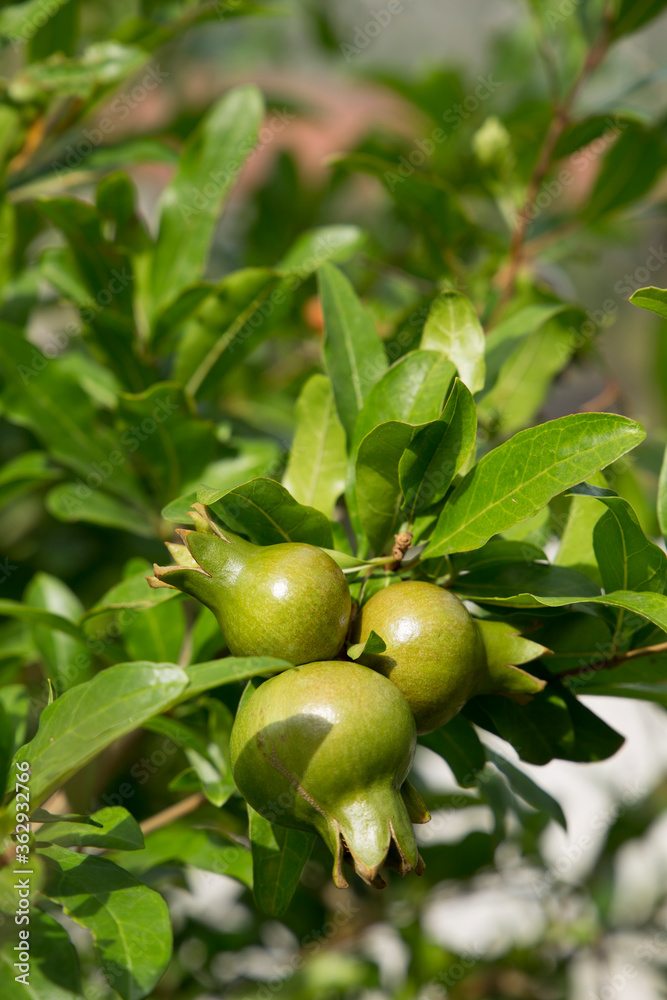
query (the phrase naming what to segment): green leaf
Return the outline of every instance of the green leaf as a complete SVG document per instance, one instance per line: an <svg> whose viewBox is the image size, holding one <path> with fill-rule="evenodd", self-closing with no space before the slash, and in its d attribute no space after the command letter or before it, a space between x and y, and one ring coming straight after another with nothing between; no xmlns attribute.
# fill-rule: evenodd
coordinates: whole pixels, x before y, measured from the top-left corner
<svg viewBox="0 0 667 1000"><path fill-rule="evenodd" d="M587 575L596 583L601 586L601 579L593 544L593 535L596 523L602 515L602 510L598 505L592 504L584 497L572 495L560 545L555 560L556 565L569 567ZM599 480L601 485L604 481L602 474L592 479Z"/></svg>
<svg viewBox="0 0 667 1000"><path fill-rule="evenodd" d="M171 957L172 935L167 904L158 893L139 882L134 876L106 859L77 853L55 846L40 851L47 861L48 879L44 891L49 898L61 904L69 917L92 932L103 970L114 990L126 1000L139 1000L149 994L162 976Z"/></svg>
<svg viewBox="0 0 667 1000"><path fill-rule="evenodd" d="M68 634L35 624L32 629L34 641L41 655L50 677L58 694L67 689L71 683L85 681L88 677L90 662L90 655L85 653L87 648ZM24 599L29 606L42 608L75 622L79 619L84 610L80 601L64 582L58 578L45 573L36 573L25 591ZM75 656L82 653L86 654L74 678L71 676L70 665Z"/></svg>
<svg viewBox="0 0 667 1000"><path fill-rule="evenodd" d="M348 259L362 244L365 238L362 229L353 225L330 225L302 232L276 267L279 272L304 278L311 274L326 261L342 262Z"/></svg>
<svg viewBox="0 0 667 1000"><path fill-rule="evenodd" d="M477 777L486 764L486 751L470 722L461 715L457 715L444 726L432 733L419 736L419 742L444 758L451 768L458 783L465 788L474 787L477 783Z"/></svg>
<svg viewBox="0 0 667 1000"><path fill-rule="evenodd" d="M484 387L485 377L485 342L483 329L472 304L468 298L460 293L448 291L438 296L434 301L425 324L420 344L421 349L440 351L455 365L461 379L473 395Z"/></svg>
<svg viewBox="0 0 667 1000"><path fill-rule="evenodd" d="M567 829L566 819L561 806L550 794L540 787L523 771L500 755L487 748L486 751L488 759L503 773L514 793L534 808L550 816L565 829Z"/></svg>
<svg viewBox="0 0 667 1000"><path fill-rule="evenodd" d="M583 484L572 491L575 495L597 500L609 508L595 524L594 535L595 553L605 591L653 591L663 594L667 585L667 555L645 536L634 511L628 501L609 490Z"/></svg>
<svg viewBox="0 0 667 1000"><path fill-rule="evenodd" d="M200 869L235 878L248 887L252 887L252 860L250 851L240 844L229 842L220 826L220 811L209 806L202 808L187 818L176 821L147 835L144 849L130 854L114 855L113 860L127 870L138 874L169 862L180 862Z"/></svg>
<svg viewBox="0 0 667 1000"><path fill-rule="evenodd" d="M399 464L416 430L412 425L396 421L389 421L374 428L362 441L358 450L356 462L356 493L360 522L373 550L380 556L396 529L403 501L399 478Z"/></svg>
<svg viewBox="0 0 667 1000"><path fill-rule="evenodd" d="M35 737L17 752L16 759L29 761L31 765L31 801L37 806L94 756L121 736L139 727L143 721L163 711L187 687L188 675L175 665L140 662L112 666L82 685L72 688L43 710Z"/></svg>
<svg viewBox="0 0 667 1000"><path fill-rule="evenodd" d="M20 973L14 966L18 956L13 947L19 942L18 933L22 929L14 925L14 932L8 936L0 953L0 980L2 980L4 1000L78 1000L82 997L78 954L66 930L61 924L34 905L31 910L29 927L23 926L23 930L29 931L30 968L27 983L16 981L15 976Z"/></svg>
<svg viewBox="0 0 667 1000"><path fill-rule="evenodd" d="M91 618L114 611L128 609L137 611L179 598L179 594L164 588L156 590L151 589L147 583L147 573L142 571L126 577L104 594L96 604L84 614L82 621L86 622Z"/></svg>
<svg viewBox="0 0 667 1000"><path fill-rule="evenodd" d="M72 637L80 642L85 642L86 637L80 627L67 618L45 610L39 607L31 607L10 599L0 599L0 614L26 622L33 625L37 625L63 633Z"/></svg>
<svg viewBox="0 0 667 1000"><path fill-rule="evenodd" d="M440 419L432 422L415 434L399 461L399 482L404 496L405 518L412 523L420 511L442 500L454 478L463 467L470 456L475 443L477 421L474 401L468 388L457 377Z"/></svg>
<svg viewBox="0 0 667 1000"><path fill-rule="evenodd" d="M123 644L129 656L137 660L147 660L151 658L159 662L178 662L185 633L185 618L182 601L172 602L157 604L137 612L123 629Z"/></svg>
<svg viewBox="0 0 667 1000"><path fill-rule="evenodd" d="M557 494L585 480L620 457L643 440L645 432L636 422L614 414L593 413L569 415L521 432L486 455L464 478L453 493L439 518L427 551L428 557L479 547L492 536L534 515Z"/></svg>
<svg viewBox="0 0 667 1000"><path fill-rule="evenodd" d="M386 645L384 641L375 631L371 630L370 634L364 643L359 643L349 646L347 650L347 656L351 659L358 660L361 655L374 655L382 653L386 650Z"/></svg>
<svg viewBox="0 0 667 1000"><path fill-rule="evenodd" d="M185 701L204 691L233 682L245 681L257 676L268 677L290 668L294 665L284 660L268 657L228 657L221 659L194 664L184 668L190 682L186 690L178 697L177 702Z"/></svg>
<svg viewBox="0 0 667 1000"><path fill-rule="evenodd" d="M393 364L371 389L355 424L352 451L353 457L364 437L377 426L392 420L401 421L414 425L422 424L440 418L449 391L455 376L455 367L445 358L433 351L415 350Z"/></svg>
<svg viewBox="0 0 667 1000"><path fill-rule="evenodd" d="M134 506L100 489L93 490L84 486L83 491L80 483L62 483L52 489L46 499L47 510L57 519L66 523L86 522L108 528L112 528L145 538L154 538L157 533L157 525L145 507Z"/></svg>
<svg viewBox="0 0 667 1000"><path fill-rule="evenodd" d="M253 86L236 87L215 104L189 139L181 156L177 174L162 194L159 232L152 264L151 281L154 312L173 301L180 291L200 278L206 262L212 237L224 202L243 164L255 145L263 113L262 94Z"/></svg>
<svg viewBox="0 0 667 1000"><path fill-rule="evenodd" d="M296 405L297 426L282 484L298 503L314 507L328 516L332 515L335 502L345 489L347 461L345 433L336 412L331 384L325 376L316 374L311 377L302 390Z"/></svg>
<svg viewBox="0 0 667 1000"><path fill-rule="evenodd" d="M103 808L91 814L90 820L97 824L66 821L58 821L45 824L36 831L35 836L37 844L53 844L63 847L73 847L90 846L101 848L133 851L142 849L144 845L143 835L138 823L126 809L116 806Z"/></svg>
<svg viewBox="0 0 667 1000"><path fill-rule="evenodd" d="M324 264L319 271L320 294L325 324L324 357L326 366L332 385L339 417L349 440L352 439L355 422L373 385L386 372L387 364L384 348L372 321L347 278L332 264Z"/></svg>
<svg viewBox="0 0 667 1000"><path fill-rule="evenodd" d="M635 290L628 300L635 305L644 309L654 312L663 318L667 319L667 289L663 289L651 286Z"/></svg>
<svg viewBox="0 0 667 1000"><path fill-rule="evenodd" d="M594 600L600 596L600 588L588 577L570 568L525 561L513 561L490 569L486 567L472 570L453 581L452 588L460 597L485 603L513 606L533 606L534 601L540 602L553 599L566 601L571 596L574 601Z"/></svg>
<svg viewBox="0 0 667 1000"><path fill-rule="evenodd" d="M253 893L257 904L261 911L271 916L280 916L290 903L304 867L310 856L315 840L315 835L299 830L291 829L271 823L248 806L249 820L249 833L252 847L253 869Z"/></svg>
<svg viewBox="0 0 667 1000"><path fill-rule="evenodd" d="M231 490L222 492L203 486L198 490L198 500L208 506L233 530L248 534L253 543L263 545L287 542L303 542L326 548L333 548L333 541L329 521L323 513L311 507L300 505L283 486L273 480L260 477Z"/></svg>
<svg viewBox="0 0 667 1000"><path fill-rule="evenodd" d="M572 744L574 737L572 721L566 704L562 697L548 690L534 696L528 704L520 705L510 698L488 695L479 696L468 702L464 709L466 716L480 726L510 742L520 755L521 759L534 764L544 764L557 756L567 756L567 746Z"/></svg>

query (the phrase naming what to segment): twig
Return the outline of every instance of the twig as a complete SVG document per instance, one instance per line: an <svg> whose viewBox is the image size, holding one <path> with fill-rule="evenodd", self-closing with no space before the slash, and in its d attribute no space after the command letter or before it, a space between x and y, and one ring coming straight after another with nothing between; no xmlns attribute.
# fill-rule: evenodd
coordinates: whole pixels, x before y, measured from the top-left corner
<svg viewBox="0 0 667 1000"><path fill-rule="evenodd" d="M557 675L559 679L572 676L581 676L592 670L596 671L610 669L620 666L631 660L664 652L667 652L667 642L661 643L626 652L626 653L617 654L609 659L597 661L582 667L573 668Z"/></svg>
<svg viewBox="0 0 667 1000"><path fill-rule="evenodd" d="M198 792L180 801L143 821L140 825L143 834L146 835L169 824L175 820L187 815L194 811L206 801L206 797L203 792Z"/></svg>

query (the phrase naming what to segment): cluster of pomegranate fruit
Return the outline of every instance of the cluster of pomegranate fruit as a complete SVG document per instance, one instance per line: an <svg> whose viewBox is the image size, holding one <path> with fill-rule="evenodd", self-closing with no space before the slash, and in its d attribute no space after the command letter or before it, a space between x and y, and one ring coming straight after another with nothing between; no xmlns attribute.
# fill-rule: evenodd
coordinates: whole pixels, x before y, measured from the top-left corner
<svg viewBox="0 0 667 1000"><path fill-rule="evenodd" d="M351 596L344 574L330 555L313 545L293 543L257 546L219 527L202 504L195 504L191 514L196 529L178 531L182 543L167 543L176 565L155 568L151 586L172 586L201 601L215 613L229 650L234 656L274 656L295 665L261 684L241 705L232 730L230 746L232 772L239 791L256 811L282 826L318 831L332 852L334 884L346 887L343 863L348 862L368 885L383 888L382 867L420 874L424 868L411 825L430 819L423 801L407 779L415 751L417 734L431 732L449 721L470 697L481 692L539 690L542 683L512 666L487 657L484 632L455 595L429 582L416 581L397 582L372 596L351 622ZM356 663L346 657L345 639L362 648L374 631L386 645L382 653L361 653Z"/></svg>

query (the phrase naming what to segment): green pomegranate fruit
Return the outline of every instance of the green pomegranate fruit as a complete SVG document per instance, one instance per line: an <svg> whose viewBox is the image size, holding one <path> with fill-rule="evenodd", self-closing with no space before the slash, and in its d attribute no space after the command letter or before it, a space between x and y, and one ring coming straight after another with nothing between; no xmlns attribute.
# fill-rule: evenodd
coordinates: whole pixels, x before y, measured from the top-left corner
<svg viewBox="0 0 667 1000"><path fill-rule="evenodd" d="M328 554L311 544L291 543L257 546L227 531L223 533L202 504L195 504L192 513L197 530L177 530L184 544L167 544L178 565L164 567L154 566L155 577L148 580L152 587L171 586L197 598L215 614L230 652L237 656L274 656L295 664L334 657L343 646L349 622L351 606L350 592L343 573Z"/></svg>
<svg viewBox="0 0 667 1000"><path fill-rule="evenodd" d="M334 856L333 879L339 888L347 885L342 868L345 859L367 883L380 889L386 884L379 873L383 864L404 874L424 871L410 821L423 822L429 818L422 801L406 780L414 756L416 741L415 724L409 706L397 688L381 675L358 664L344 661L312 662L284 672L265 682L241 705L231 733L230 750L232 772L239 791L255 810L278 825L319 832Z"/></svg>
<svg viewBox="0 0 667 1000"><path fill-rule="evenodd" d="M473 695L485 693L533 694L544 688L544 683L512 664L509 658L518 653L509 640L517 633L504 623L477 622L454 594L428 582L407 581L394 584L374 595L361 609L353 625L352 640L356 645L365 643L373 630L384 642L386 647L383 653L361 655L358 661L388 677L404 695L413 712L418 733L428 733L447 723ZM523 663L541 654L545 649L520 637Z"/></svg>

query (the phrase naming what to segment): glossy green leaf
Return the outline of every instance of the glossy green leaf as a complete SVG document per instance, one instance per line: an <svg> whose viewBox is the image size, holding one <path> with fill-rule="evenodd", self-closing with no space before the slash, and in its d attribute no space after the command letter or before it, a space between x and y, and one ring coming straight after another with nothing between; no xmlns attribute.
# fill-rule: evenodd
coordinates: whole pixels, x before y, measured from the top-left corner
<svg viewBox="0 0 667 1000"><path fill-rule="evenodd" d="M643 440L645 432L636 422L614 414L592 413L566 416L521 432L483 457L464 478L453 493L439 518L427 551L428 557L474 548L483 544L493 535L536 514L553 496L583 481L627 452Z"/></svg>
<svg viewBox="0 0 667 1000"><path fill-rule="evenodd" d="M18 751L16 759L29 761L31 765L31 802L37 806L94 756L121 736L139 727L144 720L164 710L187 686L188 676L173 664L138 663L114 665L97 675L85 684L72 688L43 710L37 732L33 739Z"/></svg>
<svg viewBox="0 0 667 1000"><path fill-rule="evenodd" d="M444 726L432 733L419 736L419 742L444 758L450 766L459 785L465 788L475 787L478 776L486 764L486 751L470 722L461 715L457 715Z"/></svg>
<svg viewBox="0 0 667 1000"><path fill-rule="evenodd" d="M514 793L534 808L548 815L561 825L563 829L567 829L566 819L561 806L552 796L538 785L523 771L500 755L487 748L486 752L489 760L503 773Z"/></svg>
<svg viewBox="0 0 667 1000"><path fill-rule="evenodd" d="M316 835L271 823L248 806L249 820L249 833L252 847L253 867L253 893L258 907L265 913L274 917L282 914L290 903L304 867L310 856Z"/></svg>
<svg viewBox="0 0 667 1000"><path fill-rule="evenodd" d="M248 534L253 543L260 545L288 542L303 542L327 548L334 547L329 521L321 511L299 504L282 485L268 478L258 478L233 489L222 493L202 485L198 491L198 500L208 506L233 530Z"/></svg>
<svg viewBox="0 0 667 1000"><path fill-rule="evenodd" d="M41 851L47 862L48 879L44 891L49 898L61 904L69 917L92 932L103 971L114 989L125 1000L139 1000L148 995L164 973L171 956L172 934L167 904L158 893L144 885L131 874L104 858L80 854L54 845Z"/></svg>
<svg viewBox="0 0 667 1000"><path fill-rule="evenodd" d="M90 819L96 824L63 820L45 824L36 831L35 838L39 844L54 844L63 847L74 847L89 846L101 848L123 850L139 850L143 848L144 842L140 826L131 814L122 807L115 806L102 808L91 814Z"/></svg>
<svg viewBox="0 0 667 1000"><path fill-rule="evenodd" d="M337 499L344 492L347 463L345 433L337 414L330 381L324 376L317 374L311 377L302 390L296 405L297 426L282 484L298 503L314 507L331 517Z"/></svg>
<svg viewBox="0 0 667 1000"><path fill-rule="evenodd" d="M476 433L476 409L471 393L457 377L440 420L434 421L415 434L399 461L399 481L404 497L405 518L411 523L421 510L443 499L453 480L469 458L475 443Z"/></svg>
<svg viewBox="0 0 667 1000"><path fill-rule="evenodd" d="M253 86L236 87L215 104L189 139L181 157L177 173L162 195L160 207L160 226L152 264L151 281L154 311L161 308L184 288L200 279L205 264L215 227L227 196L243 164L255 145L263 113L263 103L259 91Z"/></svg>
<svg viewBox="0 0 667 1000"><path fill-rule="evenodd" d="M229 683L245 681L254 677L268 677L294 666L285 660L269 657L226 657L226 658L188 665L184 670L190 680L186 690L178 697L177 701L184 701L200 693Z"/></svg>
<svg viewBox="0 0 667 1000"><path fill-rule="evenodd" d="M0 979L3 985L3 1000L78 1000L82 997L78 954L65 928L51 916L32 906L29 926L14 927L14 932L9 935L0 951ZM29 932L29 974L26 980L19 982L14 978L23 971L13 967L18 958L14 946L19 942L20 929Z"/></svg>
<svg viewBox="0 0 667 1000"><path fill-rule="evenodd" d="M388 367L384 348L370 317L347 278L334 266L327 263L319 269L319 286L325 325L324 356L326 368L331 381L339 417L350 441L353 435L355 422L374 383L383 375Z"/></svg>
<svg viewBox="0 0 667 1000"><path fill-rule="evenodd" d="M639 289L632 294L629 301L635 305L658 314L661 317L667 319L667 289L658 288L653 286L643 288Z"/></svg>
<svg viewBox="0 0 667 1000"><path fill-rule="evenodd" d="M455 369L451 362L434 351L414 350L393 364L371 389L355 424L352 450L354 454L364 437L377 426L392 420L402 421L415 425L437 420L441 415L451 385L455 377Z"/></svg>
<svg viewBox="0 0 667 1000"><path fill-rule="evenodd" d="M352 225L331 225L316 228L302 233L275 268L285 274L303 278L309 276L326 261L339 262L347 260L364 242L364 233L359 227Z"/></svg>
<svg viewBox="0 0 667 1000"><path fill-rule="evenodd" d="M421 349L440 351L454 364L462 381L473 394L483 389L485 380L485 342L483 329L472 304L468 298L460 293L448 291L441 294L434 301L425 324L420 344Z"/></svg>

